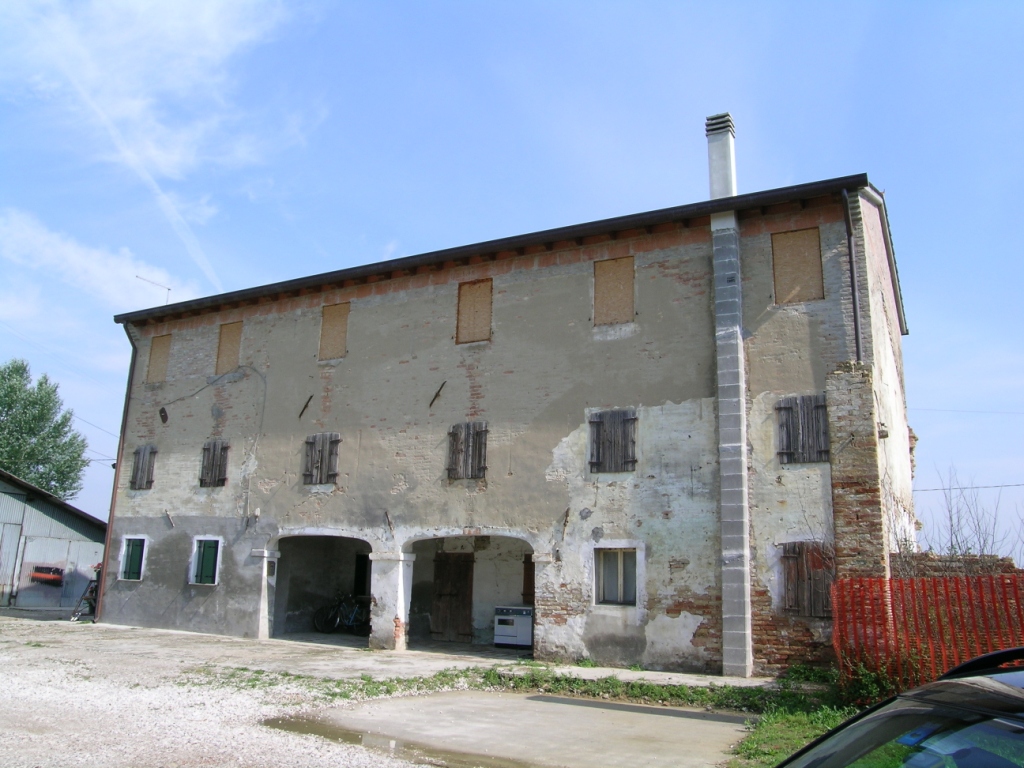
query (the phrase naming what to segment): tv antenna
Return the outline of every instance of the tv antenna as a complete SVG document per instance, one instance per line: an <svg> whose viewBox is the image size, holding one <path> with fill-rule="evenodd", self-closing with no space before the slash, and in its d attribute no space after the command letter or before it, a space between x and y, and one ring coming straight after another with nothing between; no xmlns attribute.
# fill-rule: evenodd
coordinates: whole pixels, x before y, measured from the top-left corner
<svg viewBox="0 0 1024 768"><path fill-rule="evenodd" d="M169 304L169 299L171 288L155 282L146 278L136 275L136 278L148 283L152 284L163 289L167 291L167 295L165 301L165 305Z"/></svg>

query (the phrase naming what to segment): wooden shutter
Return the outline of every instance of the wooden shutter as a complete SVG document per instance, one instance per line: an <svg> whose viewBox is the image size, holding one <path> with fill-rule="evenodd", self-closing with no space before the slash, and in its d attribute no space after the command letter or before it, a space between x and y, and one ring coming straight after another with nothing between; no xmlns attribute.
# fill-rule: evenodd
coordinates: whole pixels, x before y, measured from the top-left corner
<svg viewBox="0 0 1024 768"><path fill-rule="evenodd" d="M219 546L219 542L215 540L199 540L197 544L197 549L195 583L204 584L216 584L217 563Z"/></svg>
<svg viewBox="0 0 1024 768"><path fill-rule="evenodd" d="M145 541L142 539L127 539L125 546L125 563L122 578L128 580L137 580L141 579L141 572Z"/></svg>
<svg viewBox="0 0 1024 768"><path fill-rule="evenodd" d="M130 488L134 490L145 489L151 489L153 485L155 457L157 450L153 445L138 446L134 452L133 466L130 481Z"/></svg>
<svg viewBox="0 0 1024 768"><path fill-rule="evenodd" d="M779 434L778 453L781 464L796 463L827 462L829 458L829 441L827 408L824 395L810 395L798 397L789 397L781 399L776 406L779 423Z"/></svg>
<svg viewBox="0 0 1024 768"><path fill-rule="evenodd" d="M465 453L465 432L463 423L451 427L448 434L449 438L448 456L447 463L447 471L449 480L459 479L462 475L463 458Z"/></svg>
<svg viewBox="0 0 1024 768"><path fill-rule="evenodd" d="M322 456L323 466L323 482L328 483L336 483L338 475L339 452L341 439L340 433L335 432L325 433L327 444L327 452Z"/></svg>
<svg viewBox="0 0 1024 768"><path fill-rule="evenodd" d="M227 454L230 446L225 440L209 440L204 444L200 483L201 487L225 486L227 477Z"/></svg>
<svg viewBox="0 0 1024 768"><path fill-rule="evenodd" d="M319 462L316 449L317 444L316 435L309 435L305 441L305 457L303 474L304 484L314 484L317 480L319 469Z"/></svg>
<svg viewBox="0 0 1024 768"><path fill-rule="evenodd" d="M832 616L831 587L834 577L832 558L828 557L824 547L820 542L804 541L783 543L782 561L783 571L783 609L788 612L809 617L828 618Z"/></svg>
<svg viewBox="0 0 1024 768"><path fill-rule="evenodd" d="M591 415L591 454L590 463L592 472L632 472L635 468L635 435L636 415L634 409L626 409L599 412Z"/></svg>
<svg viewBox="0 0 1024 768"><path fill-rule="evenodd" d="M144 460L145 474L143 479L145 489L150 489L153 487L154 477L155 457L157 453L157 448L153 445L144 446L146 455Z"/></svg>
<svg viewBox="0 0 1024 768"><path fill-rule="evenodd" d="M469 478L484 478L486 474L486 443L488 431L486 422L470 422L468 432L471 437L469 450L466 452L470 455Z"/></svg>

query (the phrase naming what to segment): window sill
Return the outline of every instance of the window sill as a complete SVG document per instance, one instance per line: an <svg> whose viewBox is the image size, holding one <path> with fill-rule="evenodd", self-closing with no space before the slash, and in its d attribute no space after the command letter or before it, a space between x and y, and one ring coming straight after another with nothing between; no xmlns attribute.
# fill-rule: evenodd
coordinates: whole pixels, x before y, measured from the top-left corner
<svg viewBox="0 0 1024 768"><path fill-rule="evenodd" d="M639 330L638 324L634 321L622 323L597 325L593 326L593 340L598 341L612 340L628 338L634 336Z"/></svg>

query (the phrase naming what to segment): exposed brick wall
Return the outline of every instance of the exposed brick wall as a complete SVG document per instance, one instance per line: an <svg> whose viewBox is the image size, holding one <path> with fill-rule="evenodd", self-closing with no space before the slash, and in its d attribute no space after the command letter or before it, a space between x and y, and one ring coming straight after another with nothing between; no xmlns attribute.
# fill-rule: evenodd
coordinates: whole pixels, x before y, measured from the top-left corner
<svg viewBox="0 0 1024 768"><path fill-rule="evenodd" d="M722 670L722 621L721 590L715 585L702 594L681 586L671 593L652 596L648 602L649 615L653 617L658 613L663 613L671 618L678 618L683 612L702 617L702 621L694 633L691 642L692 647L699 650L699 654L704 662L702 666L688 671L721 674Z"/></svg>
<svg viewBox="0 0 1024 768"><path fill-rule="evenodd" d="M842 364L827 377L826 392L829 419L831 479L835 545L836 578L844 578L856 576L889 577L888 534L882 506L882 493L878 454L878 444L872 368L865 364L849 362Z"/></svg>
<svg viewBox="0 0 1024 768"><path fill-rule="evenodd" d="M831 661L834 656L832 649L831 620L800 617L773 610L771 594L766 587L757 586L760 582L755 577L752 588L752 625L755 674L764 675L775 674L794 664L820 665Z"/></svg>

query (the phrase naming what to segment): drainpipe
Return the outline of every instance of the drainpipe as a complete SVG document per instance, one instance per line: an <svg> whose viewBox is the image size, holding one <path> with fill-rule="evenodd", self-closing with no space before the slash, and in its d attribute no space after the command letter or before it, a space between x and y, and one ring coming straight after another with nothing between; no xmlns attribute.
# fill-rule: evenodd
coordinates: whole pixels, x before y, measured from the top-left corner
<svg viewBox="0 0 1024 768"><path fill-rule="evenodd" d="M847 235L848 257L851 284L853 321L855 342L856 362L862 362L862 342L860 318L860 311L859 292L856 261L856 250L850 200L847 191L843 189L842 194Z"/></svg>
<svg viewBox="0 0 1024 768"><path fill-rule="evenodd" d="M126 323L123 327L131 345L132 353L125 394L118 448L109 514L107 524L103 561L100 581L98 585L98 593L94 619L95 623L100 620L108 575L108 571L110 559L110 545L114 520L114 513L124 448L129 405L137 359L137 347Z"/></svg>

